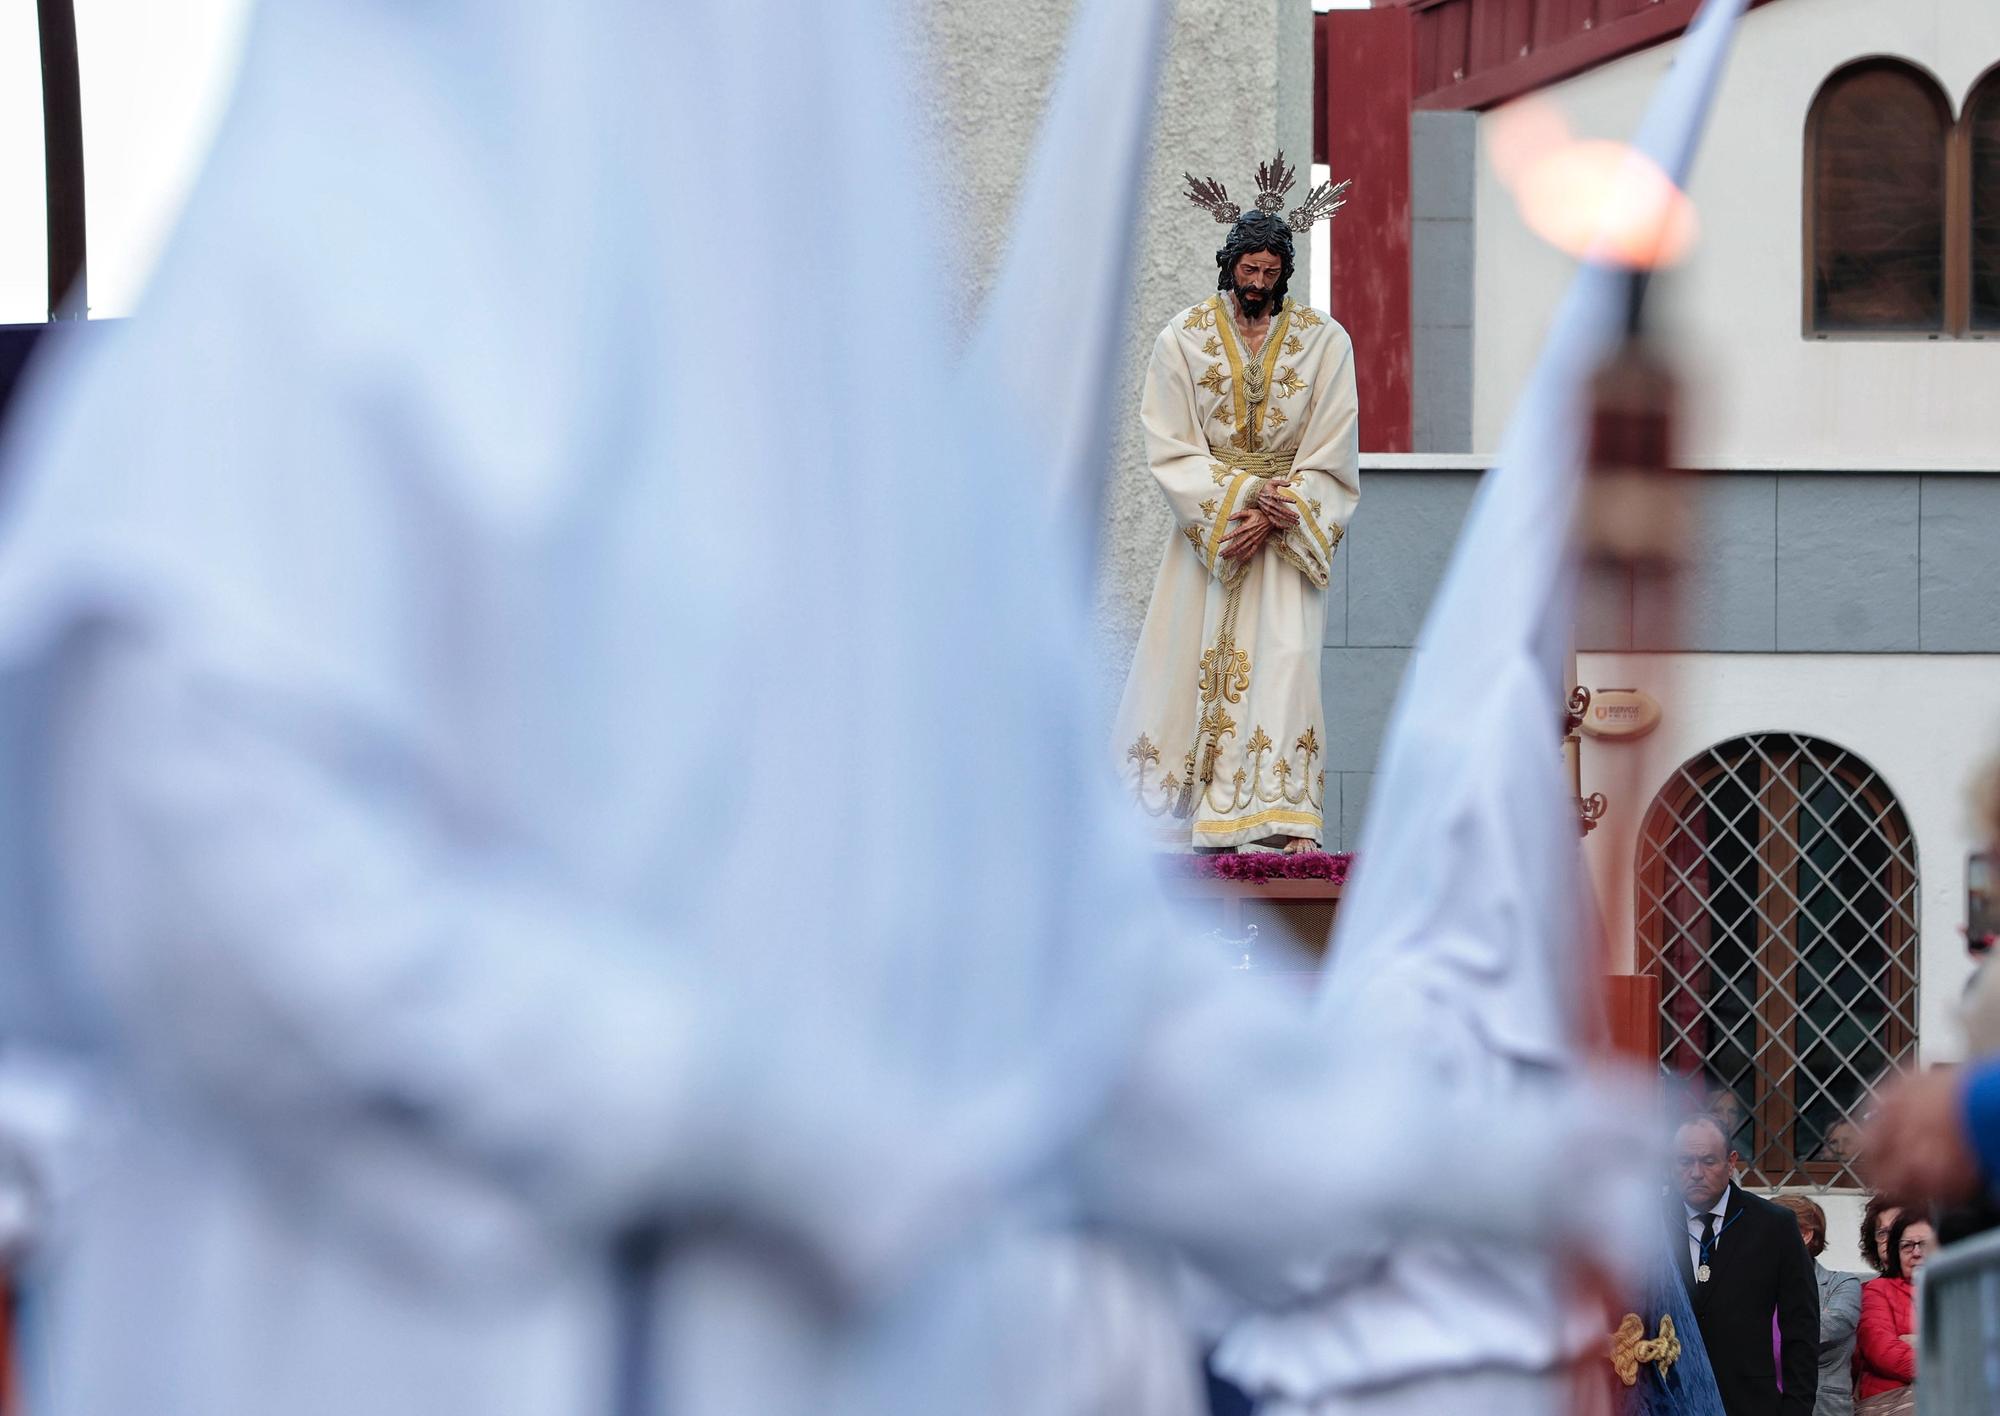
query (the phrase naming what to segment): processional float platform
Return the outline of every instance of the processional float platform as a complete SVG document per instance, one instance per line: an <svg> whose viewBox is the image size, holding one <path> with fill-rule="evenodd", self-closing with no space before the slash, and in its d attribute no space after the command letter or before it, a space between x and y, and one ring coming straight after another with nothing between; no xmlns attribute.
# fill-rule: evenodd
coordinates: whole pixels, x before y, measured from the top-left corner
<svg viewBox="0 0 2000 1416"><path fill-rule="evenodd" d="M1179 854L1162 857L1161 870L1168 894L1186 910L1196 924L1231 946L1242 945L1246 956L1256 955L1251 966L1277 972L1292 967L1314 968L1323 957L1352 859L1350 853L1312 853L1293 855L1272 853L1211 855ZM1253 951L1252 940L1278 947Z"/></svg>

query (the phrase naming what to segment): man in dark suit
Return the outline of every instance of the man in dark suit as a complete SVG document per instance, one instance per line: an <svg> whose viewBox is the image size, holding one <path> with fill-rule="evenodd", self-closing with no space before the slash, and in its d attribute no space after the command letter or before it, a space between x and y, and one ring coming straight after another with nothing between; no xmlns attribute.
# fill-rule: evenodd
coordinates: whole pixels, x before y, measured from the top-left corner
<svg viewBox="0 0 2000 1416"><path fill-rule="evenodd" d="M1675 1199L1670 1203L1671 1250L1679 1266L1728 1416L1812 1416L1817 1386L1818 1299L1813 1267L1791 1213L1743 1190L1732 1181L1739 1159L1718 1121L1705 1114L1685 1120L1675 1132L1673 1155Z"/></svg>

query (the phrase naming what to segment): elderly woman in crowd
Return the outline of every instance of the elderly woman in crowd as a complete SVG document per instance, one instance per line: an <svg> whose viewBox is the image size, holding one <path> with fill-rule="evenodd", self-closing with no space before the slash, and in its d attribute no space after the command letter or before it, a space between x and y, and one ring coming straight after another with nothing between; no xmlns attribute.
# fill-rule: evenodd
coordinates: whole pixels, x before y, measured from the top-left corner
<svg viewBox="0 0 2000 1416"><path fill-rule="evenodd" d="M1861 1278L1855 1274L1826 1268L1819 1260L1826 1247L1826 1218L1822 1207L1804 1195L1779 1196L1777 1203L1793 1212L1807 1250L1813 1259L1820 1306L1819 1339L1819 1380L1813 1416L1853 1416L1852 1367L1856 1333L1862 1303Z"/></svg>
<svg viewBox="0 0 2000 1416"><path fill-rule="evenodd" d="M1916 1377L1916 1314L1914 1298L1914 1278L1936 1243L1934 1228L1926 1212L1906 1208L1891 1227L1888 1246L1888 1272L1864 1285L1857 1343L1858 1384L1855 1392L1858 1416L1882 1416L1914 1409L1911 1389Z"/></svg>

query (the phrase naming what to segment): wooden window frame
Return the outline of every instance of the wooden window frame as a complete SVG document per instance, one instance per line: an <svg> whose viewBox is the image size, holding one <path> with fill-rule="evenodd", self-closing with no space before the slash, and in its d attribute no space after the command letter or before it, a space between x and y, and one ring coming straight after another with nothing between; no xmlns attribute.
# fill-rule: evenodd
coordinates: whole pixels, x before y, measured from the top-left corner
<svg viewBox="0 0 2000 1416"><path fill-rule="evenodd" d="M1929 71L1899 56L1873 53L1841 65L1819 85L1806 111L1801 180L1802 210L1801 337L1811 342L1936 342L1964 338L1982 339L1995 332L1970 328L1970 177L1969 138L1944 86ZM1935 329L1820 329L1815 322L1814 282L1818 209L1816 188L1822 107L1834 86L1844 79L1870 68L1896 68L1927 85L1944 115L1944 189L1942 269L1943 303L1941 324Z"/></svg>
<svg viewBox="0 0 2000 1416"><path fill-rule="evenodd" d="M1957 261L1947 267L1949 301L1951 276L1959 279L1959 311L1964 326L1960 338L1984 340L2000 337L2000 325L1983 328L1972 325L1972 235L1975 215L1972 197L1972 116L1975 105L1989 89L1992 101L2000 104L2000 62L1983 71L1967 89L1965 99L1954 118L1949 156L1948 203L1956 203L1956 215L1947 233L1958 239Z"/></svg>

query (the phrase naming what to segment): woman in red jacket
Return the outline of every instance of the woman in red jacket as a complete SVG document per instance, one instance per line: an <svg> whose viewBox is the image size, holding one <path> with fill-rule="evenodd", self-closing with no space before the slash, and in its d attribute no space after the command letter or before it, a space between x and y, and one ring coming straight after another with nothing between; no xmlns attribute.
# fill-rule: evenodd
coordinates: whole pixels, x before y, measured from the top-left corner
<svg viewBox="0 0 2000 1416"><path fill-rule="evenodd" d="M1887 1274L1864 1285L1856 1348L1858 1379L1855 1394L1857 1402L1913 1384L1916 1374L1914 1276L1936 1243L1933 1226L1921 1211L1906 1210L1897 1220L1890 1233Z"/></svg>

